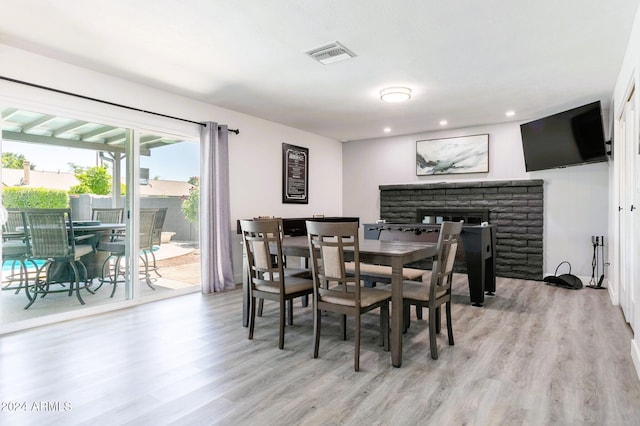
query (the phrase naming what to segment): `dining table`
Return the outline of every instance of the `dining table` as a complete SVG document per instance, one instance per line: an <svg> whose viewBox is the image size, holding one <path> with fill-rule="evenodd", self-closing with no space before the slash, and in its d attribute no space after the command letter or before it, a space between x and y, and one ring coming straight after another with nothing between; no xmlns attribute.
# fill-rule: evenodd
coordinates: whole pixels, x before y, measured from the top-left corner
<svg viewBox="0 0 640 426"><path fill-rule="evenodd" d="M421 242L391 241L370 240L361 238L359 242L359 252L360 262L390 266L392 271L391 286L391 342L390 340L392 365L399 368L402 364L403 288L403 277L402 268L409 263L436 256L436 243ZM310 258L309 246L307 237L293 237L285 236L282 241L282 255L305 258ZM250 300L248 283L245 277L243 281L243 325L247 326ZM346 261L351 260L345 252Z"/></svg>
<svg viewBox="0 0 640 426"><path fill-rule="evenodd" d="M96 221L77 221L73 220L73 234L77 244L90 244L95 248L100 241L110 239L116 232L124 230L126 226L124 223L103 223ZM110 254L107 253L95 250L81 257L87 271L88 278L93 279L101 276L103 263ZM58 265L51 270L52 281L59 282L67 282L73 274L67 265ZM20 227L18 230L24 232Z"/></svg>
<svg viewBox="0 0 640 426"><path fill-rule="evenodd" d="M83 242L96 247L101 240L106 241L110 240L119 231L123 231L126 226L124 223L103 223L96 221L73 221L73 231L76 238L90 237ZM88 272L89 278L93 278L100 277L102 273L102 267L104 262L109 255L108 253L94 250L93 252L83 256L82 260Z"/></svg>

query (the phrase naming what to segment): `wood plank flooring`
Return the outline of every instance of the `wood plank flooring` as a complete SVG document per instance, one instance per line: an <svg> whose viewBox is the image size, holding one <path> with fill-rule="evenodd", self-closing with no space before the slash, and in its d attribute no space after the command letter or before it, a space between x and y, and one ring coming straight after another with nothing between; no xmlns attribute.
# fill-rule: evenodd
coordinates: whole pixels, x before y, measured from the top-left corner
<svg viewBox="0 0 640 426"><path fill-rule="evenodd" d="M295 325L286 328L285 350L277 350L277 310L274 303L266 302L264 316L257 319L254 341L247 340L247 329L241 326L241 291L209 295L193 294L123 310L7 335L0 337L0 424L15 425L409 425L421 424L472 425L536 425L563 424L623 425L640 424L640 382L630 357L631 331L625 324L619 309L609 303L607 292L588 289L573 291L551 287L538 282L499 278L496 297L488 297L484 309L469 306L465 276L456 276L453 313L455 346L448 346L444 327L438 339L440 359L429 358L427 321L414 319L404 339L403 367L391 367L390 354L377 345L377 314L364 316L360 373L353 372L352 326L346 342L339 339L337 316L324 316L319 359L312 359L312 310L295 303Z"/></svg>

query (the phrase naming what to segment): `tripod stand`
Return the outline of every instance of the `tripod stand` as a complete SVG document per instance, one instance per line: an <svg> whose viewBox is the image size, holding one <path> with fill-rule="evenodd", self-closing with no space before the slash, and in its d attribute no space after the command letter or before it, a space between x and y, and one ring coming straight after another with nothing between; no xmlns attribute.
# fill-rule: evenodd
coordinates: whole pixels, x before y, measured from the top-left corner
<svg viewBox="0 0 640 426"><path fill-rule="evenodd" d="M590 284L585 287L595 289L605 289L602 285L604 278L604 236L592 236L593 255L592 260L592 275ZM602 272L599 276L597 283L596 282L596 277L600 270L600 263L602 267Z"/></svg>

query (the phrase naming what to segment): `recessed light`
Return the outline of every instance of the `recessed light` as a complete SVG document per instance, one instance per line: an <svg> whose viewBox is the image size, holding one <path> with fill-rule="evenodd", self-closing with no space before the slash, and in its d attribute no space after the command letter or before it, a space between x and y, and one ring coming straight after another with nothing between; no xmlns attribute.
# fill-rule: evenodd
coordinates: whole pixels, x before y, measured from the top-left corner
<svg viewBox="0 0 640 426"><path fill-rule="evenodd" d="M386 133L390 133L391 132L391 128L390 127L386 127L382 130Z"/></svg>
<svg viewBox="0 0 640 426"><path fill-rule="evenodd" d="M408 101L411 97L411 89L404 87L390 87L384 89L380 91L380 99L386 102L394 103Z"/></svg>
<svg viewBox="0 0 640 426"><path fill-rule="evenodd" d="M510 110L511 111L508 111L504 114L508 117L513 117L515 114L515 112Z"/></svg>
<svg viewBox="0 0 640 426"><path fill-rule="evenodd" d="M448 121L446 120L440 120L439 124L442 126L446 126L448 123Z"/></svg>

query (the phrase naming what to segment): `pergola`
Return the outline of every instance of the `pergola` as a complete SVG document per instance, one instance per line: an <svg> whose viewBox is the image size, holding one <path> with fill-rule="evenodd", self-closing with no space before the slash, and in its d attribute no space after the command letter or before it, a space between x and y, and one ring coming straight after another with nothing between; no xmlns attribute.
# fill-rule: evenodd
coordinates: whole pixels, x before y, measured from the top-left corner
<svg viewBox="0 0 640 426"><path fill-rule="evenodd" d="M113 164L112 200L116 206L120 201L119 193L121 182L121 160L125 158L127 143L132 136L130 129L46 114L8 107L1 110L1 117L2 139L19 142L60 146L97 151L101 160L109 162ZM181 141L160 136L148 135L142 135L140 139L140 155L150 156L152 149L176 143Z"/></svg>

